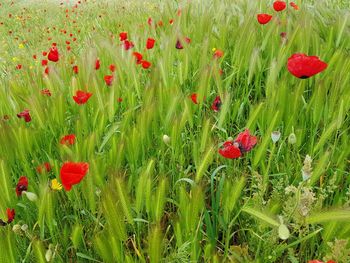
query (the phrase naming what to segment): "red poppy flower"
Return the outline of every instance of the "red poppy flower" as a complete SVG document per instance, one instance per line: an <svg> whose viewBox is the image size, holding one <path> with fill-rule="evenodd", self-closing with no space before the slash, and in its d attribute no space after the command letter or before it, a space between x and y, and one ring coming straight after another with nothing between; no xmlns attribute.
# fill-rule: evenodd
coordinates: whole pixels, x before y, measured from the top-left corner
<svg viewBox="0 0 350 263"><path fill-rule="evenodd" d="M81 91L83 90L78 90L77 92L76 90L76 94L77 95L73 96L74 101L78 104L81 105L86 103L92 95L92 93Z"/></svg>
<svg viewBox="0 0 350 263"><path fill-rule="evenodd" d="M152 18L150 16L147 21L148 25L151 26L152 24Z"/></svg>
<svg viewBox="0 0 350 263"><path fill-rule="evenodd" d="M23 191L27 191L28 187L28 181L27 177L23 176L22 175L19 179L19 180L16 187L16 194L17 196L21 196Z"/></svg>
<svg viewBox="0 0 350 263"><path fill-rule="evenodd" d="M33 57L34 61L35 60L37 59L37 55L34 54Z"/></svg>
<svg viewBox="0 0 350 263"><path fill-rule="evenodd" d="M142 54L141 54L137 52L133 52L133 56L136 58L136 62L137 64L141 64L142 58L143 58Z"/></svg>
<svg viewBox="0 0 350 263"><path fill-rule="evenodd" d="M89 164L84 162L80 162L76 163L72 162L68 162L64 163L60 170L60 177L62 184L66 191L70 191L72 187L72 185L78 184L84 178L87 173L89 169Z"/></svg>
<svg viewBox="0 0 350 263"><path fill-rule="evenodd" d="M272 18L272 16L268 14L258 14L257 17L258 22L263 25L268 23Z"/></svg>
<svg viewBox="0 0 350 263"><path fill-rule="evenodd" d="M48 60L42 60L41 62L42 66L46 66L48 64Z"/></svg>
<svg viewBox="0 0 350 263"><path fill-rule="evenodd" d="M152 49L153 48L155 43L155 39L151 38L149 38L147 39L146 48L148 49Z"/></svg>
<svg viewBox="0 0 350 263"><path fill-rule="evenodd" d="M231 141L227 141L223 144L222 148L219 149L219 154L226 158L232 159L239 158L241 155L241 151L239 148L239 147L238 143L235 143Z"/></svg>
<svg viewBox="0 0 350 263"><path fill-rule="evenodd" d="M290 6L293 7L294 10L299 10L299 6L293 2L290 2Z"/></svg>
<svg viewBox="0 0 350 263"><path fill-rule="evenodd" d="M293 54L290 58L288 58L287 68L290 73L296 77L303 79L309 78L310 77L321 72L326 69L328 65L324 62L320 60L317 56L308 56L304 54L295 53L297 54Z"/></svg>
<svg viewBox="0 0 350 263"><path fill-rule="evenodd" d="M195 93L193 93L193 95L192 93L190 97L191 99L194 104L198 104L197 98L197 94Z"/></svg>
<svg viewBox="0 0 350 263"><path fill-rule="evenodd" d="M240 149L242 153L250 151L256 144L257 142L257 137L251 135L249 130L247 128L246 130L238 135L234 142L237 143L238 143L239 149Z"/></svg>
<svg viewBox="0 0 350 263"><path fill-rule="evenodd" d="M51 48L48 54L48 60L52 61L53 62L57 62L59 59L59 55L58 50L55 46Z"/></svg>
<svg viewBox="0 0 350 263"><path fill-rule="evenodd" d="M211 108L216 112L218 112L220 109L222 104L220 96L216 96L216 97L212 104Z"/></svg>
<svg viewBox="0 0 350 263"><path fill-rule="evenodd" d="M123 100L120 96L117 100L120 104Z"/></svg>
<svg viewBox="0 0 350 263"><path fill-rule="evenodd" d="M171 25L174 23L174 19L170 19L169 22L170 26Z"/></svg>
<svg viewBox="0 0 350 263"><path fill-rule="evenodd" d="M42 54L45 58L47 56L47 52L45 51L43 51Z"/></svg>
<svg viewBox="0 0 350 263"><path fill-rule="evenodd" d="M49 89L44 89L39 92L43 95L50 96L52 95Z"/></svg>
<svg viewBox="0 0 350 263"><path fill-rule="evenodd" d="M191 39L188 37L186 37L184 38L186 43L189 44L191 43Z"/></svg>
<svg viewBox="0 0 350 263"><path fill-rule="evenodd" d="M17 70L20 70L22 67L21 63L20 65L19 63L16 67Z"/></svg>
<svg viewBox="0 0 350 263"><path fill-rule="evenodd" d="M180 40L177 40L176 45L176 47L175 45L176 49L183 49L183 46Z"/></svg>
<svg viewBox="0 0 350 263"><path fill-rule="evenodd" d="M282 1L275 1L273 4L273 6L274 10L278 12L283 11L286 7L286 2Z"/></svg>
<svg viewBox="0 0 350 263"><path fill-rule="evenodd" d="M28 109L25 109L25 110L17 114L17 117L20 118L24 118L25 122L29 122L31 121L31 117Z"/></svg>
<svg viewBox="0 0 350 263"><path fill-rule="evenodd" d="M134 47L134 46L133 42L126 40L124 42L124 49L127 50L128 50Z"/></svg>
<svg viewBox="0 0 350 263"><path fill-rule="evenodd" d="M214 53L213 57L216 58L214 59L221 58L224 54L225 53L221 50L216 50Z"/></svg>
<svg viewBox="0 0 350 263"><path fill-rule="evenodd" d="M48 75L50 70L49 71L49 67L46 67L44 71L45 74Z"/></svg>
<svg viewBox="0 0 350 263"><path fill-rule="evenodd" d="M144 69L147 69L151 67L151 63L149 61L143 60L142 59L141 64Z"/></svg>
<svg viewBox="0 0 350 263"><path fill-rule="evenodd" d="M112 75L106 75L105 77L104 75L104 80L107 86L111 86L114 78Z"/></svg>
<svg viewBox="0 0 350 263"><path fill-rule="evenodd" d="M109 67L109 69L112 73L113 72L116 70L116 66L113 64L112 63Z"/></svg>
<svg viewBox="0 0 350 263"><path fill-rule="evenodd" d="M7 214L7 218L8 218L6 222L1 219L0 220L0 226L6 226L6 225L11 223L14 220L15 216L15 210L13 209L7 208L6 210Z"/></svg>
<svg viewBox="0 0 350 263"><path fill-rule="evenodd" d="M75 142L76 136L73 134L68 134L61 138L60 143L60 144L65 145L73 145Z"/></svg>
<svg viewBox="0 0 350 263"><path fill-rule="evenodd" d="M73 66L73 71L75 74L79 74L78 73L79 70L77 65Z"/></svg>
<svg viewBox="0 0 350 263"><path fill-rule="evenodd" d="M120 41L124 41L127 40L128 36L127 37L127 32L121 32L119 35L119 36Z"/></svg>
<svg viewBox="0 0 350 263"><path fill-rule="evenodd" d="M39 174L41 174L45 171L44 170L47 172L50 172L52 169L51 165L49 164L51 163L45 162L44 164L37 166L37 168L36 169Z"/></svg>
<svg viewBox="0 0 350 263"><path fill-rule="evenodd" d="M96 59L95 64L95 70L98 70L100 67L100 60L98 59Z"/></svg>

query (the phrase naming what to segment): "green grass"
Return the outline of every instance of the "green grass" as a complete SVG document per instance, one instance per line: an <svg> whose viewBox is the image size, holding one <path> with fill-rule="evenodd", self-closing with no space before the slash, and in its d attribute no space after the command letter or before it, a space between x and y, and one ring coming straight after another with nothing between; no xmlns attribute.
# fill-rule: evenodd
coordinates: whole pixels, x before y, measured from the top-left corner
<svg viewBox="0 0 350 263"><path fill-rule="evenodd" d="M219 0L209 1L83 1L73 14L71 5L60 6L58 2L1 1L0 88L0 218L6 219L6 207L16 208L16 217L13 224L0 228L0 262L46 262L45 255L52 254L52 262L306 262L311 259L330 260L347 263L350 259L350 177L349 173L350 161L350 18L348 1L295 1L300 7L299 12L292 9L279 13L272 11L272 1ZM59 177L60 167L65 161L88 162L91 168L83 181L69 192L50 190L49 181ZM297 79L289 73L286 66L288 57L298 52L319 56L329 67L316 76L305 80ZM246 128L259 138L256 147L242 158L233 160L225 159L218 154L219 145L230 137L234 137ZM53 42L57 43L61 56L59 63L49 63L50 74L44 77L41 51L48 51ZM17 198L15 188L19 177L24 175L29 179L29 191L38 194L38 201L32 202L25 197ZM78 106L71 98L79 88L94 93L85 105ZM312 174L310 180L303 182L301 171L306 154L312 157ZM119 47L119 34L125 30L135 45L130 52ZM131 51L139 51L152 65L148 71L135 64ZM106 87L102 76L110 74L108 67L112 63L117 66L112 87ZM62 135L75 133L78 139L72 147L59 144ZM273 20L264 27L256 22L257 13L274 14ZM277 232L282 220L291 233L287 240L280 239ZM220 112L211 111L211 103L218 94L224 101ZM25 108L30 109L32 120L29 124L15 116ZM49 173L38 174L36 166L49 161L54 169ZM175 48L176 39L190 37L192 41L181 50ZM147 51L144 46L148 37L156 39L155 48ZM281 138L275 145L271 139L271 131L281 131ZM147 25L149 16L156 23L162 19L164 26L155 28ZM213 48L224 50L224 57L213 60ZM101 70L93 70L96 57L101 59ZM39 92L45 88L51 89L52 97L44 96ZM291 133L295 133L297 141L294 145L287 142ZM193 104L189 96L198 92L198 105ZM14 225L26 225L29 229L13 231ZM71 52L65 49L65 40L71 40ZM280 32L287 32L287 41L282 43ZM79 73L74 75L72 65L79 65ZM163 135L170 136L170 142L163 143ZM22 70L16 70L16 64L22 64ZM8 115L10 120L2 120L3 115ZM73 42L70 33L78 40ZM65 9L69 10L67 19Z"/></svg>

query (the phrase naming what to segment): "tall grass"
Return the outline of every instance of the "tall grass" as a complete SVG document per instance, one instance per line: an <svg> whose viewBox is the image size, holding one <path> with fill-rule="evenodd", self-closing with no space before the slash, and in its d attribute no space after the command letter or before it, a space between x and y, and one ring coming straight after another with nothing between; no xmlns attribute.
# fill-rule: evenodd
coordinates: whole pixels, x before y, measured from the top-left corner
<svg viewBox="0 0 350 263"><path fill-rule="evenodd" d="M256 13L273 12L270 1L134 1L83 1L76 9L66 2L62 5L49 1L35 3L2 1L1 7L0 88L0 117L7 114L11 119L0 121L0 218L5 218L6 207L16 208L16 217L12 225L0 228L0 262L46 262L51 254L51 262L304 262L315 258L349 262L350 212L349 140L350 78L350 28L349 5L348 1L296 2L301 10L276 13L269 24L262 26L256 22ZM66 160L89 162L90 171L83 181L69 192L50 190L49 181L59 177L59 168ZM286 69L287 57L298 52L319 56L329 67L320 74L306 80L295 79ZM222 158L218 153L220 143L235 136L246 128L259 137L257 146L243 158L232 160ZM47 51L55 41L62 56L58 64L49 63L50 73L46 77L40 64L42 51ZM29 178L29 191L39 195L36 202L17 197L14 191L18 178L23 175ZM78 88L94 93L86 105L78 106L71 97ZM301 171L306 154L311 155L313 172L309 181L303 182ZM150 71L135 65L132 51L140 51L152 64ZM135 46L131 52L120 48L118 34L126 30ZM116 64L115 80L110 88L105 85L103 76L109 74L108 65ZM72 147L59 144L62 135L76 133L77 141ZM35 167L47 161L54 167L51 173L38 174ZM30 109L33 121L26 123L15 115L26 108ZM218 94L224 102L219 112L211 111L211 103ZM281 224L288 226L291 235L285 240L280 239L278 231ZM192 41L181 50L175 48L176 40L190 37ZM147 37L156 38L156 47L151 50L144 50ZM343 240L343 257L329 244ZM275 145L271 139L271 131L281 131L281 138ZM222 59L213 59L213 48L225 51ZM150 16L155 24L162 19L164 25L156 27L146 24ZM51 89L52 97L43 96L39 91L45 88ZM96 57L101 60L101 70L93 70ZM189 97L193 92L198 94L198 104L194 104ZM289 143L288 138L293 132L296 136L296 144ZM65 40L71 40L71 51L65 50ZM287 40L282 42L280 32L287 32ZM72 65L80 66L77 76L72 70ZM163 135L169 135L170 141L163 142ZM78 39L74 42L69 36L70 32ZM22 70L16 70L16 64L22 64Z"/></svg>

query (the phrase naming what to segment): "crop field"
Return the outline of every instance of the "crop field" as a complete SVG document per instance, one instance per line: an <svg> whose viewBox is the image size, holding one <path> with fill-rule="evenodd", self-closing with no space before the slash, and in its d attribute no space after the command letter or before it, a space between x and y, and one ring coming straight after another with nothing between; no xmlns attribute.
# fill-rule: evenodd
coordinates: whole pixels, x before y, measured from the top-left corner
<svg viewBox="0 0 350 263"><path fill-rule="evenodd" d="M350 0L291 1L255 0L60 0L0 0L0 263L90 262L145 263L229 262L286 263L350 263Z"/></svg>

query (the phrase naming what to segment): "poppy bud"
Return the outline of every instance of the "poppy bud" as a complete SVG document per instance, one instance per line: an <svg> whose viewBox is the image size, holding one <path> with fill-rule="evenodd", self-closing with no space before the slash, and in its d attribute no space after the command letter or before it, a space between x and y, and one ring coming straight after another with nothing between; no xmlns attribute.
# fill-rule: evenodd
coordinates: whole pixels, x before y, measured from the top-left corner
<svg viewBox="0 0 350 263"><path fill-rule="evenodd" d="M273 142L274 143L275 143L280 139L281 135L282 134L278 131L273 131L271 134L271 138Z"/></svg>
<svg viewBox="0 0 350 263"><path fill-rule="evenodd" d="M23 232L27 232L28 230L28 225L27 224L23 224L21 227L21 229Z"/></svg>
<svg viewBox="0 0 350 263"><path fill-rule="evenodd" d="M167 135L163 135L163 141L165 144L169 144L170 142L170 137Z"/></svg>
<svg viewBox="0 0 350 263"><path fill-rule="evenodd" d="M14 226L13 224L12 231L17 234L21 234L21 226L19 224L15 224Z"/></svg>
<svg viewBox="0 0 350 263"><path fill-rule="evenodd" d="M296 135L293 133L291 133L288 137L288 143L291 144L295 144L297 141Z"/></svg>
<svg viewBox="0 0 350 263"><path fill-rule="evenodd" d="M38 198L36 194L31 192L23 191L22 194L25 194L28 199L33 202L35 202Z"/></svg>

